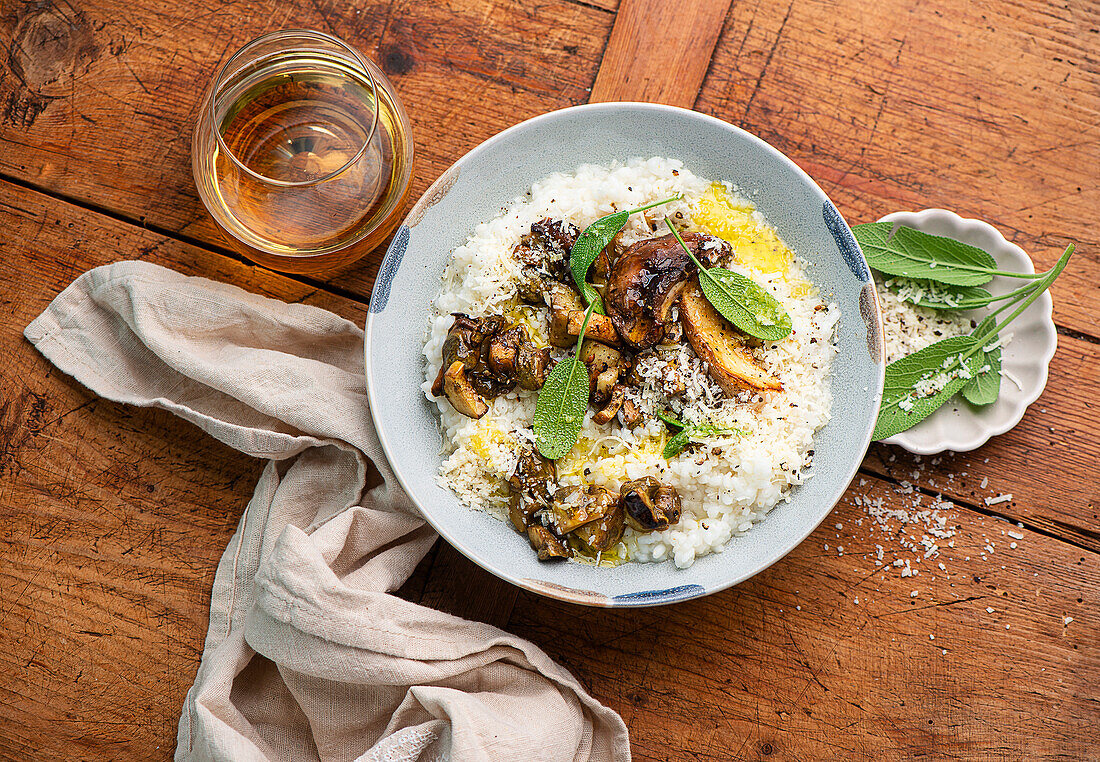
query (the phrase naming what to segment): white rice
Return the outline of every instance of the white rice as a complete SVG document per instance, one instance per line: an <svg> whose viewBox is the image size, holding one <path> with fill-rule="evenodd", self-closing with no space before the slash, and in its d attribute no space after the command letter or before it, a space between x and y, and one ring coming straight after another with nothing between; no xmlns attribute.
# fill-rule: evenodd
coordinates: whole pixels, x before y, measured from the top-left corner
<svg viewBox="0 0 1100 762"><path fill-rule="evenodd" d="M690 566L697 557L722 551L731 537L747 531L779 502L789 499L791 489L810 477L814 433L829 421L832 397L828 377L835 350L833 336L840 310L816 294L796 295L791 284L801 281L801 267L796 261L786 277L752 270L735 263L722 263L767 287L790 313L794 330L783 342L766 343L758 356L770 373L782 381L784 390L728 399L718 397L702 363L685 344L674 361L690 391L682 398L666 398L660 387L670 362L654 359L641 372L646 381L634 395L644 410L670 409L689 422L707 419L722 427L741 429L745 434L705 439L667 462L660 454L668 434L665 424L655 419L631 431L616 419L604 426L594 424L589 410L576 448L558 463L560 485L594 483L617 491L623 481L651 475L676 488L685 508L679 522L663 532L636 533L628 527L624 539L632 560L642 562L672 560L679 568ZM437 297L424 350L427 362L423 392L439 406L445 457L438 479L466 505L506 519L508 489L503 483L513 471L520 446L531 439L530 427L538 393L519 389L490 401L490 411L478 421L457 413L444 398L432 398L429 389L442 361L441 350L455 311L478 317L514 309L519 270L510 252L534 222L546 217L568 220L582 229L603 215L681 193L685 197L647 213L632 215L624 232L623 244L663 234L658 223L667 215L686 221L710 181L697 177L676 160L653 158L606 166L583 165L572 174L554 174L535 184L527 195L514 200L500 217L478 225L465 244L454 250ZM535 333L545 338L545 310L523 308Z"/></svg>

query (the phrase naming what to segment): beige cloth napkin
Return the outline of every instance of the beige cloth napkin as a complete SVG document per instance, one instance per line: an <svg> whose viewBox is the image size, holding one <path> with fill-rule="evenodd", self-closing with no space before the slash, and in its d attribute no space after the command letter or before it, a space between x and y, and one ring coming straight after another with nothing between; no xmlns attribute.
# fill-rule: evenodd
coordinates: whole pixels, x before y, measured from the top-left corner
<svg viewBox="0 0 1100 762"><path fill-rule="evenodd" d="M177 760L307 760L373 762L497 760L630 760L627 731L619 716L590 697L576 679L535 646L498 629L415 605L388 594L405 580L436 539L395 481L372 426L364 387L362 331L352 323L321 309L263 298L233 287L139 262L119 262L80 275L24 333L51 362L101 396L123 403L166 409L194 423L227 445L269 461L217 569L212 592L209 629L195 683L187 695L178 731ZM366 490L371 469L379 471L383 484Z"/></svg>

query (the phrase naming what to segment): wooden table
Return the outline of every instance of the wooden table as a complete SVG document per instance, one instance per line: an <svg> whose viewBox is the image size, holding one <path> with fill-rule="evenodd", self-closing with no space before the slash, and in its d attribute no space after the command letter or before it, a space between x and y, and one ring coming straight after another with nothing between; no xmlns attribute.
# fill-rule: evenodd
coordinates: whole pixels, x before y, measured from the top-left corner
<svg viewBox="0 0 1100 762"><path fill-rule="evenodd" d="M942 207L990 221L1047 268L1070 240L1080 251L1053 291L1060 343L1046 391L1017 428L974 452L921 460L893 447L874 446L833 517L785 560L732 590L682 605L648 610L596 610L548 601L498 582L439 544L401 592L405 597L499 625L545 648L628 722L635 759L1100 759L1100 323L1100 63L1100 4L1095 0L953 2L949 0L714 0L621 0L400 0L370 4L314 0L162 3L149 0L3 0L0 11L0 224L3 394L0 417L0 759L160 760L171 756L180 707L198 664L215 566L262 467L165 413L132 409L97 399L46 363L21 337L21 329L82 270L123 258L145 259L286 300L315 304L362 323L381 251L332 279L280 276L229 253L195 196L188 153L201 88L231 52L261 32L308 26L336 33L372 55L391 76L412 117L417 149L415 196L459 155L509 124L591 99L642 98L682 104L744 126L785 152L817 180L853 224L899 209ZM909 512L943 494L956 535L930 559L900 546L919 526L879 527L864 501ZM911 558L916 577L891 562Z"/></svg>

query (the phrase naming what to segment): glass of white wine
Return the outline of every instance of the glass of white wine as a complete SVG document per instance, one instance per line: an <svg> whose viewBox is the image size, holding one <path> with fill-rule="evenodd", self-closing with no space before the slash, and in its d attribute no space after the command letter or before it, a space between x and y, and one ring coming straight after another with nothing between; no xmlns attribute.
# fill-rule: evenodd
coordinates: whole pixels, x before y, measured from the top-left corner
<svg viewBox="0 0 1100 762"><path fill-rule="evenodd" d="M326 33L304 30L274 31L253 41L231 57L208 88L202 104L192 147L192 167L199 194L229 244L254 262L282 272L311 273L347 266L381 244L398 225L409 191L413 152L409 119L392 86L380 69L348 44Z"/></svg>

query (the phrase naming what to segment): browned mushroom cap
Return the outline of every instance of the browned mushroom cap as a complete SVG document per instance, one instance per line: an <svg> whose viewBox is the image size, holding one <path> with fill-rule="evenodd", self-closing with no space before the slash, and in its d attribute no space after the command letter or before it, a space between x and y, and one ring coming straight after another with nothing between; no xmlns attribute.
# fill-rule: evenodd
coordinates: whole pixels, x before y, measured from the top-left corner
<svg viewBox="0 0 1100 762"><path fill-rule="evenodd" d="M524 532L533 522L532 516L537 512L550 507L554 493L557 489L557 475L555 462L545 458L532 447L527 446L521 450L516 466L508 481L512 494L510 505L510 515L517 531Z"/></svg>
<svg viewBox="0 0 1100 762"><path fill-rule="evenodd" d="M625 427L632 429L638 425L643 421L644 417L642 412L638 405L630 398L624 398L620 410L620 419Z"/></svg>
<svg viewBox="0 0 1100 762"><path fill-rule="evenodd" d="M595 341L585 341L578 356L587 369L589 378L590 399L597 407L609 399L612 389L620 375L620 368L624 363L622 354L618 350Z"/></svg>
<svg viewBox="0 0 1100 762"><path fill-rule="evenodd" d="M443 390L449 402L459 413L475 419L482 417L488 410L488 406L483 398L474 390L466 376L465 369L461 360L455 360L444 373L443 379Z"/></svg>
<svg viewBox="0 0 1100 762"><path fill-rule="evenodd" d="M607 291L607 308L611 319L625 342L634 348L643 349L655 345L664 334L663 324L683 285L696 269L673 235L634 243L616 262L612 268Z"/></svg>
<svg viewBox="0 0 1100 762"><path fill-rule="evenodd" d="M532 547L536 549L539 560L544 561L558 559L567 559L573 556L572 550L566 545L547 528L539 525L527 528L527 534Z"/></svg>
<svg viewBox="0 0 1100 762"><path fill-rule="evenodd" d="M638 350L652 347L662 339L671 309L685 285L696 269L690 258L671 233L664 236L637 242L629 247L613 264L607 288L607 308L612 321L625 342ZM698 233L684 233L681 238L697 257L710 254L715 247L721 248L722 242L712 236Z"/></svg>
<svg viewBox="0 0 1100 762"><path fill-rule="evenodd" d="M481 343L485 335L480 321L462 313L453 313L454 321L449 331L442 349L443 362L432 387L432 394L437 397L443 394L444 375L455 361L461 361L466 368L473 368L480 358Z"/></svg>
<svg viewBox="0 0 1100 762"><path fill-rule="evenodd" d="M597 554L609 550L621 540L625 526L624 513L622 507L617 503L601 519L582 525L572 532L572 536L580 543L582 551L587 551L593 554Z"/></svg>
<svg viewBox="0 0 1100 762"><path fill-rule="evenodd" d="M545 382L552 368L552 364L549 347L539 348L530 341L525 341L518 346L515 367L515 377L518 383L523 389L536 390L541 388Z"/></svg>
<svg viewBox="0 0 1100 762"><path fill-rule="evenodd" d="M490 370L497 379L518 382L521 387L532 390L541 388L550 370L550 353L548 348L537 349L523 325L517 325L507 330L494 334L489 338L485 360Z"/></svg>
<svg viewBox="0 0 1100 762"><path fill-rule="evenodd" d="M707 301L697 281L693 280L682 294L680 315L686 337L696 354L708 364L708 373L727 395L732 396L745 389L778 390L782 388L781 382L770 376L751 353L745 344L741 334Z"/></svg>
<svg viewBox="0 0 1100 762"><path fill-rule="evenodd" d="M564 535L585 524L601 519L618 504L618 495L596 485L585 485L587 486L560 487L555 494L551 509L550 522L554 530L560 535Z"/></svg>
<svg viewBox="0 0 1100 762"><path fill-rule="evenodd" d="M600 425L606 424L614 418L626 400L625 395L626 386L616 383L613 387L609 398L605 405L593 415L593 421Z"/></svg>
<svg viewBox="0 0 1100 762"><path fill-rule="evenodd" d="M678 521L681 513L681 499L673 487L663 484L653 477L647 476L624 484L620 487L620 496L627 522L636 530L646 532L657 530L664 530Z"/></svg>
<svg viewBox="0 0 1100 762"><path fill-rule="evenodd" d="M567 261L570 253L581 233L579 229L571 223L549 218L545 218L537 222L531 224L531 238L551 255L552 259L559 261Z"/></svg>
<svg viewBox="0 0 1100 762"><path fill-rule="evenodd" d="M529 235L523 237L512 251L513 258L520 264L523 275L519 289L521 298L534 302L539 301L541 288L539 282L543 276L565 281L569 275L568 258L573 245L580 234L580 230L570 223L549 218L545 218L532 224Z"/></svg>

